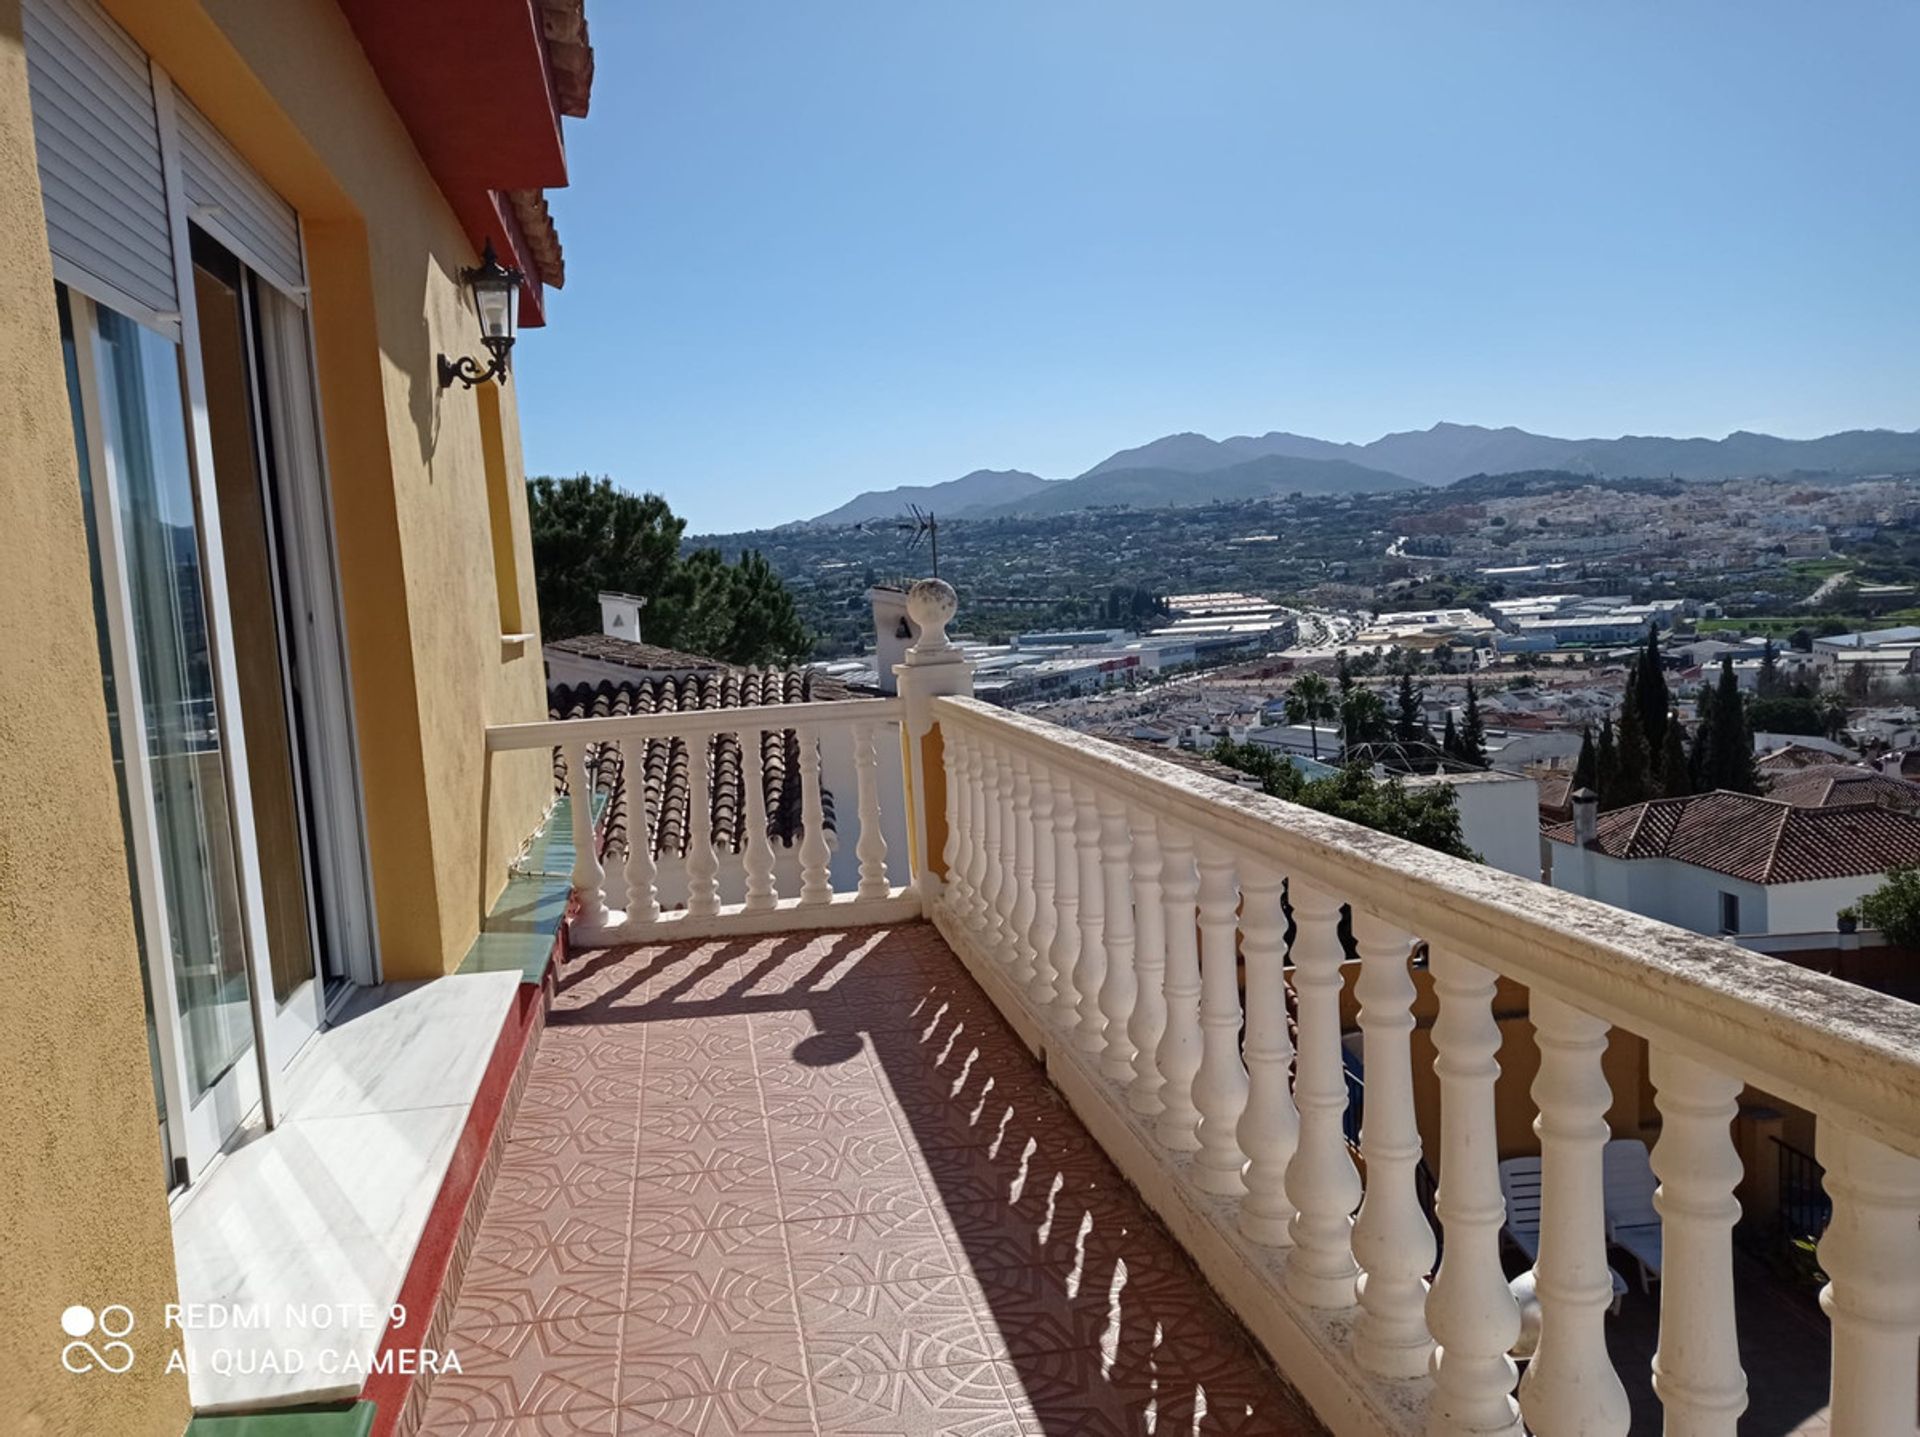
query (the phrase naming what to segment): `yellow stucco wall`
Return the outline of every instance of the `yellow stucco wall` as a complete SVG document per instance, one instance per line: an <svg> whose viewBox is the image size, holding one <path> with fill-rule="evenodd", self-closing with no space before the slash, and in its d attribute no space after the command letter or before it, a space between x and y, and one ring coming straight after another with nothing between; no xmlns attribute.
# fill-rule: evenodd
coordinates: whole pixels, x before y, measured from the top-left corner
<svg viewBox="0 0 1920 1437"><path fill-rule="evenodd" d="M550 767L537 753L485 756L485 724L545 717L539 643L502 647L480 405L471 391L438 389L436 354L478 353L477 328L458 276L477 256L385 96L344 18L330 0L104 0L108 8L259 171L301 211L309 258L313 316L385 973L390 978L434 976L458 964L505 879L506 865L550 798ZM523 623L537 615L524 495L516 484L511 507ZM512 474L522 469L511 385L501 407L501 442ZM516 363L540 363L540 334L519 346Z"/></svg>
<svg viewBox="0 0 1920 1437"><path fill-rule="evenodd" d="M176 1437L189 1416L184 1376L164 1374L156 1343L140 1344L141 1327L156 1336L164 1304L176 1298L173 1257L143 1019L137 952L92 614L87 550L33 150L20 33L20 0L0 2L0 255L0 486L0 759L0 1118L0 1433L30 1437L86 1433ZM60 1314L68 1305L125 1303L136 1312L135 1366L123 1376L62 1371Z"/></svg>

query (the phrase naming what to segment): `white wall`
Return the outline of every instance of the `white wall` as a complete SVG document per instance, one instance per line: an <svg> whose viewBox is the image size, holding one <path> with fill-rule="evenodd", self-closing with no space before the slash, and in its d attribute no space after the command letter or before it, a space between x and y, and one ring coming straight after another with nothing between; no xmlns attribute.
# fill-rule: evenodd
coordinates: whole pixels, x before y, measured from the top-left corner
<svg viewBox="0 0 1920 1437"><path fill-rule="evenodd" d="M1499 772L1424 777L1407 780L1409 789L1444 784L1454 791L1466 846L1479 853L1488 865L1535 881L1541 877L1537 782L1529 776Z"/></svg>
<svg viewBox="0 0 1920 1437"><path fill-rule="evenodd" d="M1717 936L1721 930L1721 893L1733 893L1740 899L1740 931L1749 934L1835 932L1837 911L1880 887L1882 875L1762 886L1669 859L1622 860L1552 842L1553 885L1695 932Z"/></svg>

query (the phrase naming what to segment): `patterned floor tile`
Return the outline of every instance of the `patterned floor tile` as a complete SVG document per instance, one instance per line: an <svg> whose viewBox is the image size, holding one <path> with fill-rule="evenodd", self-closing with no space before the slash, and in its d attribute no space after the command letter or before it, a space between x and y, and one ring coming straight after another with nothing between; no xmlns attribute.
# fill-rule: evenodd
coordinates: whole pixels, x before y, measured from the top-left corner
<svg viewBox="0 0 1920 1437"><path fill-rule="evenodd" d="M931 928L921 926L605 951L571 958L506 1151L454 1317L469 1381L438 1384L422 1432L451 1434L780 1433L1013 1437L1018 1434L1316 1432L1257 1358L1243 1332L1213 1299Z"/></svg>

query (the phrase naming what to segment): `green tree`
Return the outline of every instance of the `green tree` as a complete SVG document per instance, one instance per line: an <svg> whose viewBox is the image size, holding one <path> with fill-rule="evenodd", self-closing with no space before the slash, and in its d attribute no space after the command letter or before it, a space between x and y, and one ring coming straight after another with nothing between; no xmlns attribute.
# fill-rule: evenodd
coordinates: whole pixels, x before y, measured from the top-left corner
<svg viewBox="0 0 1920 1437"><path fill-rule="evenodd" d="M1749 725L1755 732L1818 736L1826 732L1826 723L1820 705L1815 699L1787 696L1757 697L1749 703L1747 710Z"/></svg>
<svg viewBox="0 0 1920 1437"><path fill-rule="evenodd" d="M1614 731L1611 714L1603 719L1595 749L1595 770L1594 787L1598 800L1598 809L1604 811L1616 805L1615 798L1617 791L1617 756Z"/></svg>
<svg viewBox="0 0 1920 1437"><path fill-rule="evenodd" d="M1880 931L1895 944L1907 948L1920 947L1920 868L1908 866L1889 871L1881 888L1861 899L1857 905L1859 916L1866 926Z"/></svg>
<svg viewBox="0 0 1920 1437"><path fill-rule="evenodd" d="M1730 655L1725 655L1716 687L1703 693L1701 722L1697 725L1691 764L1695 791L1710 792L1721 789L1754 795L1761 790L1753 753L1752 732Z"/></svg>
<svg viewBox="0 0 1920 1437"><path fill-rule="evenodd" d="M1479 856L1467 847L1461 830L1456 794L1447 784L1422 785L1411 790L1396 779L1375 780L1361 764L1349 765L1333 776L1308 781L1283 757L1259 745L1222 742L1208 756L1260 779L1263 792L1459 857L1478 861Z"/></svg>
<svg viewBox="0 0 1920 1437"><path fill-rule="evenodd" d="M1445 713L1441 743L1442 752L1448 757L1457 760L1461 759L1460 743L1451 708Z"/></svg>
<svg viewBox="0 0 1920 1437"><path fill-rule="evenodd" d="M1684 797L1692 792L1690 765L1682 725L1675 719L1667 725L1665 744L1658 773L1658 792L1663 797Z"/></svg>
<svg viewBox="0 0 1920 1437"><path fill-rule="evenodd" d="M1572 790L1594 789L1597 781L1594 737L1591 725L1583 726L1581 744L1572 779Z"/></svg>
<svg viewBox="0 0 1920 1437"><path fill-rule="evenodd" d="M568 478L537 477L528 483L529 515L543 633L549 640L600 631L599 592L627 592L647 599L641 627L648 641L738 664L793 662L808 657L813 644L789 591L760 552L748 551L732 565L715 548L680 553L685 524L657 494L636 495L617 489L609 479L580 475Z"/></svg>
<svg viewBox="0 0 1920 1437"><path fill-rule="evenodd" d="M1621 720L1615 735L1614 787L1606 807L1622 807L1643 801L1650 796L1649 780L1652 769L1650 746L1642 725L1641 709L1637 700L1622 703Z"/></svg>
<svg viewBox="0 0 1920 1437"><path fill-rule="evenodd" d="M1772 637L1768 636L1764 641L1756 687L1757 696L1762 699L1771 699L1778 695L1781 687L1776 649ZM1756 723L1756 727L1764 731L1764 726Z"/></svg>
<svg viewBox="0 0 1920 1437"><path fill-rule="evenodd" d="M1398 684L1393 737L1402 744L1415 743L1426 737L1424 719L1419 693L1409 672L1402 671Z"/></svg>
<svg viewBox="0 0 1920 1437"><path fill-rule="evenodd" d="M1627 695L1638 711L1638 725L1648 753L1656 755L1664 751L1666 729L1671 706L1671 700L1660 652L1660 632L1657 625L1650 625L1645 647L1629 677Z"/></svg>
<svg viewBox="0 0 1920 1437"><path fill-rule="evenodd" d="M1379 694L1369 689L1355 687L1340 703L1344 745L1384 742L1389 736L1391 727L1386 707Z"/></svg>
<svg viewBox="0 0 1920 1437"><path fill-rule="evenodd" d="M1317 673L1308 672L1297 679L1287 692L1285 699L1285 713L1288 723L1308 725L1313 758L1318 759L1317 726L1333 719L1337 711L1334 696L1325 678Z"/></svg>

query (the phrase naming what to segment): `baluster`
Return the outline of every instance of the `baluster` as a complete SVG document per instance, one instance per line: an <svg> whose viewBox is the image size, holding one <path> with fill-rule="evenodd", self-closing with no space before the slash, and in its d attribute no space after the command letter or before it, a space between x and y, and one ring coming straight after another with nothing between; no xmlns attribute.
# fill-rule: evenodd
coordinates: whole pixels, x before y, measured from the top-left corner
<svg viewBox="0 0 1920 1437"><path fill-rule="evenodd" d="M1824 1186L1832 1199L1832 1218L1817 1247L1819 1263L1830 1279L1819 1300L1831 1323L1832 1355L1829 1425L1833 1437L1912 1433L1915 1429L1917 1362L1920 1345L1920 1233L1916 1229L1916 1211L1920 1209L1920 1161L1821 1116L1815 1150L1825 1170ZM1663 1278L1663 1291L1675 1278Z"/></svg>
<svg viewBox="0 0 1920 1437"><path fill-rule="evenodd" d="M1281 875L1261 865L1246 862L1241 873L1241 926L1246 978L1246 1028L1244 1054L1249 1084L1247 1101L1238 1123L1238 1137L1248 1160L1244 1178L1248 1194L1238 1213L1240 1230L1252 1241L1273 1246L1291 1246L1290 1225L1296 1211L1284 1188L1287 1167L1297 1147L1298 1119L1289 1083L1294 1051L1287 1029L1285 958L1285 925Z"/></svg>
<svg viewBox="0 0 1920 1437"><path fill-rule="evenodd" d="M1419 1205L1414 1184L1422 1147L1414 1113L1411 1056L1413 984L1410 967L1411 934L1356 908L1352 925L1362 964L1355 991L1360 1003L1365 1091L1361 1151L1368 1177L1352 1235L1355 1257L1363 1272L1357 1291L1362 1311L1354 1335L1354 1357L1368 1370L1387 1377L1408 1378L1426 1375L1433 1344L1425 1322L1426 1278L1436 1254L1432 1230Z"/></svg>
<svg viewBox="0 0 1920 1437"><path fill-rule="evenodd" d="M1742 1082L1706 1066L1655 1046L1649 1057L1663 1125L1650 1159L1659 1184L1652 1201L1660 1214L1663 1249L1658 1347L1652 1361L1653 1387L1663 1403L1668 1437L1733 1437L1748 1398L1736 1340L1731 1236L1741 1208L1733 1190L1744 1174L1730 1134Z"/></svg>
<svg viewBox="0 0 1920 1437"><path fill-rule="evenodd" d="M1057 919L1050 958L1054 976L1055 996L1050 1018L1062 1031L1071 1031L1078 1018L1077 960L1080 946L1079 903L1080 884L1077 839L1078 811L1071 779L1062 772L1052 775Z"/></svg>
<svg viewBox="0 0 1920 1437"><path fill-rule="evenodd" d="M878 899L890 896L891 888L887 873L887 843L883 832L878 791L878 773L874 724L858 723L852 729L858 798L860 829L856 849L859 868L857 896L862 899Z"/></svg>
<svg viewBox="0 0 1920 1437"><path fill-rule="evenodd" d="M1165 948L1165 1027L1156 1056L1162 1081L1159 1093L1161 1108L1154 1133L1161 1144L1178 1153L1198 1150L1197 1126L1199 1118L1192 1091L1203 1049L1199 1017L1201 986L1196 905L1198 886L1192 837L1170 823L1161 836L1163 921Z"/></svg>
<svg viewBox="0 0 1920 1437"><path fill-rule="evenodd" d="M1006 797L1012 840L1012 885L1008 919L1012 943L1013 980L1024 991L1032 986L1035 970L1032 930L1035 897L1033 892L1034 838L1032 819L1032 776L1025 754L1015 751L1010 754L1012 780L1011 791Z"/></svg>
<svg viewBox="0 0 1920 1437"><path fill-rule="evenodd" d="M1134 815L1132 839L1132 884L1135 925L1135 967L1138 975L1137 990L1128 1029L1134 1050L1134 1074L1129 1087L1129 1106L1144 1117L1156 1117L1163 1109L1158 1051L1166 1026L1166 999L1163 987L1166 957L1166 931L1161 880L1163 863L1156 821L1152 813L1144 810Z"/></svg>
<svg viewBox="0 0 1920 1437"><path fill-rule="evenodd" d="M569 779L571 825L574 854L571 882L579 901L578 920L588 930L603 927L609 920L602 889L603 871L597 851L593 809L593 784L586 765L586 744L582 741L569 741L564 747Z"/></svg>
<svg viewBox="0 0 1920 1437"><path fill-rule="evenodd" d="M609 913L609 923L614 921L613 915L623 913L628 909L630 897L627 870L631 842L629 809L623 810L621 838L617 847L610 839L602 856L602 902ZM614 747L613 743L602 745L602 763L606 763L605 751ZM613 800L609 797L609 812Z"/></svg>
<svg viewBox="0 0 1920 1437"><path fill-rule="evenodd" d="M1192 1084L1193 1100L1200 1114L1197 1130L1199 1145L1193 1176L1201 1190L1221 1195L1244 1194L1244 1155L1239 1144L1237 1128L1247 1100L1248 1081L1240 1050L1241 1013L1237 965L1236 867L1232 855L1203 839L1197 844L1199 943L1200 947L1202 1059Z"/></svg>
<svg viewBox="0 0 1920 1437"><path fill-rule="evenodd" d="M945 870L944 890L947 906L956 913L964 909L965 894L964 875L968 843L966 831L967 803L964 790L965 778L961 736L957 728L950 724L941 724L940 729L946 815L945 838L942 854Z"/></svg>
<svg viewBox="0 0 1920 1437"><path fill-rule="evenodd" d="M1533 1127L1541 1142L1541 1232L1534 1274L1541 1315L1540 1342L1520 1386L1520 1406L1527 1425L1536 1432L1581 1437L1620 1437L1628 1431L1630 1415L1626 1394L1606 1352L1605 1319L1613 1297L1605 1234L1602 1149L1610 1134L1605 1116L1612 1097L1602 1068L1608 1025L1557 998L1535 991L1529 997L1541 1062L1531 1091L1538 1113Z"/></svg>
<svg viewBox="0 0 1920 1437"><path fill-rule="evenodd" d="M766 734L764 730L755 729L739 734L742 751L741 765L745 820L743 863L745 877L744 907L749 911L764 911L777 907L778 897L775 879L775 861L766 806L764 763Z"/></svg>
<svg viewBox="0 0 1920 1437"><path fill-rule="evenodd" d="M1000 792L1003 776L1003 756L997 747L983 742L979 748L984 808L983 843L985 855L984 878L980 891L985 942L996 957L1004 957L999 948L1008 939L1000 897L1005 877L1005 834Z"/></svg>
<svg viewBox="0 0 1920 1437"><path fill-rule="evenodd" d="M1287 1193L1298 1210L1292 1228L1295 1250L1286 1268L1287 1290L1300 1302L1317 1309L1342 1310L1354 1304L1358 1271L1352 1251L1352 1217L1363 1191L1342 1127L1348 1099L1341 1041L1340 1001L1344 950L1338 932L1342 905L1337 897L1296 877L1289 882L1288 896L1296 927L1292 950L1298 1025L1295 1091L1300 1126L1297 1150L1287 1170Z"/></svg>
<svg viewBox="0 0 1920 1437"><path fill-rule="evenodd" d="M688 882L687 913L691 916L710 916L718 913L720 905L717 886L718 859L714 848L711 795L711 736L695 735L687 740L689 756L689 794L688 841L685 865Z"/></svg>
<svg viewBox="0 0 1920 1437"><path fill-rule="evenodd" d="M1495 980L1491 971L1451 951L1434 946L1429 961L1440 1006L1433 1030L1440 1092L1440 1175L1436 1205L1443 1227L1444 1249L1427 1301L1427 1320L1436 1343L1428 1427L1429 1437L1520 1437L1519 1408L1512 1395L1518 1370L1509 1353L1520 1331L1519 1313L1501 1265L1500 1236L1506 1213L1498 1176L1496 1096L1500 1034L1493 1012Z"/></svg>
<svg viewBox="0 0 1920 1437"><path fill-rule="evenodd" d="M1106 972L1098 996L1103 1019L1102 1072L1109 1078L1130 1084L1134 1077L1134 1045L1128 1029L1137 995L1133 895L1131 889L1131 850L1128 807L1123 800L1103 789L1097 799L1103 884L1103 945Z"/></svg>
<svg viewBox="0 0 1920 1437"><path fill-rule="evenodd" d="M623 742L623 750L628 760L622 765L625 783L627 849L626 854L627 924L652 924L659 919L661 911L657 893L651 817L646 782L647 740L640 739Z"/></svg>
<svg viewBox="0 0 1920 1437"><path fill-rule="evenodd" d="M803 836L799 851L802 878L799 899L802 905L820 905L830 903L833 895L830 866L831 850L826 835L821 784L821 755L818 733L802 729L798 734L802 791Z"/></svg>
<svg viewBox="0 0 1920 1437"><path fill-rule="evenodd" d="M1074 969L1074 983L1077 998L1074 1045L1082 1051L1097 1055L1104 1050L1104 1018L1099 1008L1099 994L1106 976L1105 930L1105 892L1100 853L1100 822L1095 794L1087 784L1078 781L1074 785L1076 855L1079 874L1079 910L1080 942Z"/></svg>
<svg viewBox="0 0 1920 1437"><path fill-rule="evenodd" d="M1038 761L1029 760L1033 862L1032 884L1033 910L1029 937L1033 955L1033 975L1027 991L1034 1013L1047 1015L1057 995L1053 956L1057 928L1056 885L1055 793L1051 776Z"/></svg>
<svg viewBox="0 0 1920 1437"><path fill-rule="evenodd" d="M967 917L970 925L984 929L988 921L988 910L985 887L990 864L986 818L989 807L987 790L988 776L987 756L978 735L968 733L966 737L965 750L968 771L967 798L969 817L968 900Z"/></svg>

